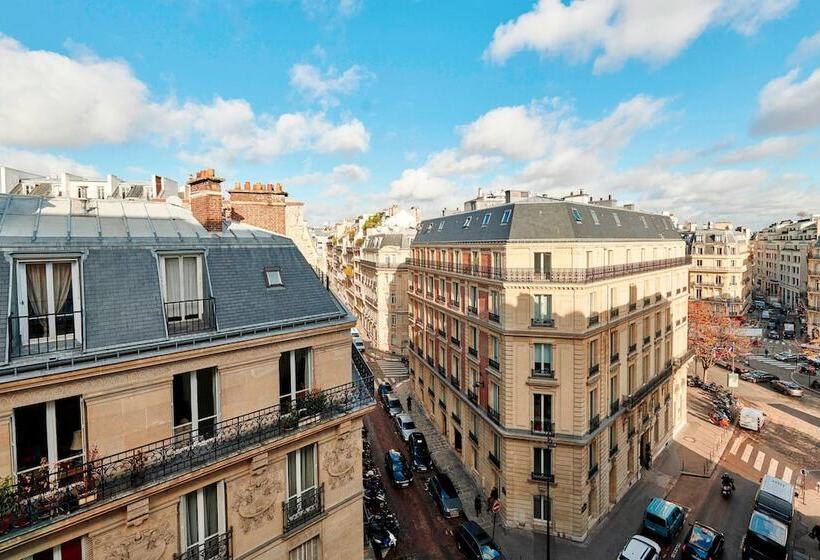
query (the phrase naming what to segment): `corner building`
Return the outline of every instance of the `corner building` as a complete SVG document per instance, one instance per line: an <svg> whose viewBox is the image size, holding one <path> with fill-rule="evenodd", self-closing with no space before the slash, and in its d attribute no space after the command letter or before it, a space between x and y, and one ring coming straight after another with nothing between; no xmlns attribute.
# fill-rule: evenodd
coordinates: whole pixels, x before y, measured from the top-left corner
<svg viewBox="0 0 820 560"><path fill-rule="evenodd" d="M412 247L410 305L410 367L416 398L487 495L496 487L502 504L501 517L506 526L545 531L548 515L548 483L554 534L580 541L641 476L642 468L658 455L686 420L687 300L688 264L685 244L668 217L617 207L612 199L594 203L539 197L424 221ZM555 449L547 445L549 435L554 437Z"/></svg>
<svg viewBox="0 0 820 560"><path fill-rule="evenodd" d="M204 228L186 209L161 203L130 201L83 201L0 195L0 293L9 317L0 327L0 476L0 558L32 558L39 560L168 559L241 559L309 560L362 557L361 419L372 407L372 379L358 353L352 350L349 330L355 320L322 285L291 240L247 225L221 221L217 216ZM220 196L217 182L203 176L197 189Z"/></svg>

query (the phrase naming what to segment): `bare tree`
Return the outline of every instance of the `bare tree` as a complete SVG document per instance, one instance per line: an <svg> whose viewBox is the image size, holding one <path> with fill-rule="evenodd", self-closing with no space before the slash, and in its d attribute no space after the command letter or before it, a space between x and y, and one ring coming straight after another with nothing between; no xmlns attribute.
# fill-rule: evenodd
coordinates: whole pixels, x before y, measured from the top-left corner
<svg viewBox="0 0 820 560"><path fill-rule="evenodd" d="M719 361L731 361L733 357L747 353L750 345L748 339L739 335L737 331L737 324L729 317L727 307L706 301L694 301L689 303L688 328L689 346L692 350L697 360L702 366L704 383L707 379L707 370Z"/></svg>

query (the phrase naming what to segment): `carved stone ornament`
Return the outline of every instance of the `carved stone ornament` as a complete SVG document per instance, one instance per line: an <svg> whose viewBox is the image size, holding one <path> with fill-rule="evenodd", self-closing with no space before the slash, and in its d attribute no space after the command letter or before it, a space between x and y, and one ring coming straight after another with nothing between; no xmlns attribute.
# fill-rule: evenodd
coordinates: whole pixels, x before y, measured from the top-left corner
<svg viewBox="0 0 820 560"><path fill-rule="evenodd" d="M102 556L105 560L157 560L169 558L173 552L174 535L167 526L146 526L140 529L130 531L127 537L112 544L105 550Z"/></svg>
<svg viewBox="0 0 820 560"><path fill-rule="evenodd" d="M274 519L276 509L274 506L282 493L282 486L280 482L273 479L269 468L252 474L247 483L237 488L234 494L232 510L239 516L242 532L245 533L256 528L265 521L270 521Z"/></svg>
<svg viewBox="0 0 820 560"><path fill-rule="evenodd" d="M356 461L361 454L350 432L341 436L331 445L324 451L324 461L325 469L330 477L329 483L332 490L353 479Z"/></svg>

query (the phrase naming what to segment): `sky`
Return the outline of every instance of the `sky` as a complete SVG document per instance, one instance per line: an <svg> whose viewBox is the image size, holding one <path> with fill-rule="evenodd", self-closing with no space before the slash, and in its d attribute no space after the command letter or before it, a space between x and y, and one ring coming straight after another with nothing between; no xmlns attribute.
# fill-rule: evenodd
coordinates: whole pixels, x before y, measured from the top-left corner
<svg viewBox="0 0 820 560"><path fill-rule="evenodd" d="M397 204L418 207L427 217L457 209L480 188L563 195L580 188L596 197L609 195L649 211L669 211L687 221L723 220L758 228L781 219L820 212L820 3L815 0L259 0L171 0L122 3L14 0L5 3L0 23L0 164L43 173L66 171L136 180L160 173L182 182L199 169L212 166L226 181L281 182L293 198L304 201L306 218L315 225Z"/></svg>

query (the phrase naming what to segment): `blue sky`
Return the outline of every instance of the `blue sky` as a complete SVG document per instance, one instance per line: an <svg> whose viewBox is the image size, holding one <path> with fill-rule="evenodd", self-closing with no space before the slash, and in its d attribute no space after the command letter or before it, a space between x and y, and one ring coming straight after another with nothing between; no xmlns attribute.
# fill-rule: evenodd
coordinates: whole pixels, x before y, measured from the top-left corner
<svg viewBox="0 0 820 560"><path fill-rule="evenodd" d="M734 0L440 1L366 0L172 1L87 6L85 2L16 2L6 5L0 24L0 141L0 163L35 171L71 170L140 180L156 172L179 180L207 165L229 180L283 182L293 197L305 201L308 219L318 222L377 209L392 202L420 206L426 215L455 207L478 189L510 187L561 195L580 186L597 197L609 194L643 208L700 220L726 218L755 227L802 212L820 212L820 3L803 0Z"/></svg>

